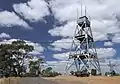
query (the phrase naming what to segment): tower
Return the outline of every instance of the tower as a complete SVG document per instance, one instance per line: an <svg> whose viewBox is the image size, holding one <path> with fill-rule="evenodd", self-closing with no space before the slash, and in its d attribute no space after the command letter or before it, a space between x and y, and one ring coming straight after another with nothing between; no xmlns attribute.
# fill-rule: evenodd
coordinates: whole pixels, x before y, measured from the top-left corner
<svg viewBox="0 0 120 84"><path fill-rule="evenodd" d="M106 75L111 76L115 76L116 74L115 69L114 71L115 66L119 66L119 64L115 63L111 63L111 61L108 61L110 62L106 65L109 67L109 73L105 73Z"/></svg>
<svg viewBox="0 0 120 84"><path fill-rule="evenodd" d="M111 69L109 70L110 72L114 71L114 67L118 64L112 64L110 60L108 65L107 63L107 66Z"/></svg>
<svg viewBox="0 0 120 84"><path fill-rule="evenodd" d="M86 15L86 8L85 11L85 15L77 18L77 22L76 27L73 38L72 44L71 46L69 55L69 59L73 59L74 61L71 65L66 67L66 71L68 71L72 65L75 65L77 73L78 72L87 72L91 74L91 70L93 69L97 71L97 73L101 73L99 61L97 55L95 44L92 33L90 20L88 18Z"/></svg>

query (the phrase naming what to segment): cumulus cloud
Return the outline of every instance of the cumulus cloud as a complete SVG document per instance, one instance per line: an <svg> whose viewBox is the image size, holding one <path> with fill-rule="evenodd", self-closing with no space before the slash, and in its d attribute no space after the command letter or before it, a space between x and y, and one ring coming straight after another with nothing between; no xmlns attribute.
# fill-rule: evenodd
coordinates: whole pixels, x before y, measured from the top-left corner
<svg viewBox="0 0 120 84"><path fill-rule="evenodd" d="M70 49L70 48L72 44L72 39L70 38L65 38L67 39L63 39L55 41L54 42L50 44L49 48L52 50L57 51L62 51L64 49Z"/></svg>
<svg viewBox="0 0 120 84"><path fill-rule="evenodd" d="M65 73L65 69L68 63L69 65L74 61L70 60L72 61L46 61L47 64L46 67L52 67L54 71L60 72L61 73ZM75 66L72 66L70 70L75 70ZM68 72L69 72L69 71L68 70Z"/></svg>
<svg viewBox="0 0 120 84"><path fill-rule="evenodd" d="M32 45L34 47L34 51L33 51L29 54L37 55L41 55L44 50L44 49L39 43L35 43L30 41L26 41L26 42L28 45Z"/></svg>
<svg viewBox="0 0 120 84"><path fill-rule="evenodd" d="M64 39L58 40L54 42L51 44L49 45L51 45L50 48L51 50L56 51L62 51L66 50L69 51L71 47L72 43L72 39L70 38L66 39ZM116 50L113 48L98 48L96 49L98 54L98 58L110 58L114 57L115 53L116 55ZM67 58L65 57L67 57L69 53L68 52L66 53L54 54L53 57L55 57L55 58L60 60L65 59ZM107 46L111 46L114 44L111 42L105 42L105 44L103 45Z"/></svg>
<svg viewBox="0 0 120 84"><path fill-rule="evenodd" d="M64 60L68 60L69 56L69 52L65 53L55 54L53 54L53 57L59 60L66 61Z"/></svg>
<svg viewBox="0 0 120 84"><path fill-rule="evenodd" d="M44 50L44 49L39 43L35 43L30 41L24 40L26 43L26 44L31 45L34 47L34 51L30 52L30 54L35 55L43 56L42 53ZM20 40L18 39L11 39L9 40L4 40L0 42L0 44L10 44L14 41Z"/></svg>
<svg viewBox="0 0 120 84"><path fill-rule="evenodd" d="M112 48L97 48L97 54L99 55L97 55L99 59L113 58L115 55L116 54L116 50ZM68 59L69 55L69 52L67 52L65 53L53 54L53 57L59 60L60 60L64 61Z"/></svg>
<svg viewBox="0 0 120 84"><path fill-rule="evenodd" d="M64 1L66 0L51 0L50 3L51 8L54 15L56 19L57 19L61 22L66 21L67 19L67 21L71 20L75 20L77 18L75 18L77 14L76 13L77 9L76 11L77 7L80 7L79 3L78 5L78 0Z"/></svg>
<svg viewBox="0 0 120 84"><path fill-rule="evenodd" d="M107 34L109 33L113 34L120 33L118 18L115 18L119 16L120 12L119 5L118 3L120 3L118 0L113 1L107 0L103 1L97 0L73 0L69 1L61 0L51 0L50 2L50 6L54 15L55 18L61 23L67 21L67 23L66 24L59 27L54 27L53 29L49 30L49 33L53 36L69 37L73 36L73 30L74 30L76 25L74 23L76 19L77 12L76 11L78 7L79 12L81 11L81 7L80 9L81 4L85 5L87 8L87 16L90 16L91 23L91 27L93 32L93 36L96 42L97 41L101 41L108 40L108 38L109 38ZM79 14L80 17L80 13ZM84 8L83 9L84 11Z"/></svg>
<svg viewBox="0 0 120 84"><path fill-rule="evenodd" d="M93 32L92 30L94 40L97 41L101 41L108 40L108 35L106 34L110 33L114 33L114 34L119 32L119 28L117 27L110 26L113 24L109 24L112 22L110 21L105 21L101 22L96 20L92 20L91 24L92 23L91 27L92 25L91 29L92 27ZM73 37L74 35L76 25L74 21L69 21L71 22L66 22L68 23L62 26L58 27L56 27L54 28L49 30L48 32L53 36L68 37ZM108 24L110 25L107 25ZM105 31L106 30L108 31Z"/></svg>
<svg viewBox="0 0 120 84"><path fill-rule="evenodd" d="M0 38L11 38L11 36L10 35L3 32L3 33L0 34Z"/></svg>
<svg viewBox="0 0 120 84"><path fill-rule="evenodd" d="M112 62L110 63L116 66L113 67L113 71L114 70L118 73L120 73L120 59L104 59L105 61L104 62L100 62L102 73L109 72L110 72L110 67L108 66L109 62Z"/></svg>
<svg viewBox="0 0 120 84"><path fill-rule="evenodd" d="M111 42L104 42L104 46L112 46L114 44Z"/></svg>
<svg viewBox="0 0 120 84"><path fill-rule="evenodd" d="M0 14L0 26L10 27L15 26L21 26L27 28L31 28L26 22L19 17L13 12L5 11L1 11Z"/></svg>
<svg viewBox="0 0 120 84"><path fill-rule="evenodd" d="M115 56L116 52L117 51L113 48L99 48L98 50L97 48L98 58L111 58Z"/></svg>
<svg viewBox="0 0 120 84"><path fill-rule="evenodd" d="M49 12L48 5L44 0L31 0L26 3L14 4L13 6L14 10L26 19L27 19L33 22L36 21L37 21L44 19L42 18L50 14Z"/></svg>
<svg viewBox="0 0 120 84"><path fill-rule="evenodd" d="M74 60L69 60L71 61L47 61L47 63L45 67L49 67L49 66L53 68L53 70L63 73L65 73L65 69L67 65L67 62L69 67L71 63L72 65L73 61ZM113 69L118 73L120 73L120 59L104 59L105 61L104 62L100 62L100 65L102 74L105 74L105 72L109 72L110 71L110 67L107 66L109 63L110 60L112 64L115 64L115 67ZM76 70L75 65L74 65L69 69L68 73L69 72L73 70Z"/></svg>
<svg viewBox="0 0 120 84"><path fill-rule="evenodd" d="M56 36L69 37L73 37L75 29L75 22L71 21L73 22L68 22L68 23L62 26L58 27L56 27L48 31L52 36ZM69 32L68 33L68 31L69 31Z"/></svg>
<svg viewBox="0 0 120 84"><path fill-rule="evenodd" d="M119 43L120 43L120 34L114 34L116 35L112 38L112 42Z"/></svg>
<svg viewBox="0 0 120 84"><path fill-rule="evenodd" d="M79 11L81 11L81 7L80 9L81 4L85 5L87 8L87 15L91 16L91 18L96 19L100 19L98 20L105 19L110 19L114 16L112 15L118 13L120 9L117 7L119 7L119 3L120 3L118 0L113 1L115 2L108 0L103 1L97 0L83 0L85 1L81 0L73 0L69 1L61 0L51 0L50 3L53 13L54 14L56 19L58 19L60 21L73 20L70 18L75 18L77 14L76 15L76 11L77 7ZM84 7L83 9L83 14L84 12ZM113 10L110 10L111 9Z"/></svg>

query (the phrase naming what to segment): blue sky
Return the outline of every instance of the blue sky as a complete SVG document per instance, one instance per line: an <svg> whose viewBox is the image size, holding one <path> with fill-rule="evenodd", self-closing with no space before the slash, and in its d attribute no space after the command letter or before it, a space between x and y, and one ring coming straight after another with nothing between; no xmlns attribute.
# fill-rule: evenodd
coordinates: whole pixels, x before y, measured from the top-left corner
<svg viewBox="0 0 120 84"><path fill-rule="evenodd" d="M119 60L120 48L119 50L120 44L120 24L119 26L120 20L120 11L119 7L120 1L118 0L113 1L109 0L103 0L105 1L97 0L72 0L68 1L62 0L0 0L0 33L1 43L10 42L13 40L18 39L26 40L26 42L27 42L35 47L35 51L31 53L35 55L44 56L46 61L54 65L59 59L59 64L64 65L66 64L65 60L67 57L65 53L68 53L71 43L75 27L76 15L76 10L77 8L80 12L81 11L80 4L86 5L87 9L87 16L91 16L91 24L93 32L93 35L96 42L96 45L98 53L98 57L101 59L107 59L105 60L111 59L109 60L120 62ZM56 68L57 71L60 68Z"/></svg>

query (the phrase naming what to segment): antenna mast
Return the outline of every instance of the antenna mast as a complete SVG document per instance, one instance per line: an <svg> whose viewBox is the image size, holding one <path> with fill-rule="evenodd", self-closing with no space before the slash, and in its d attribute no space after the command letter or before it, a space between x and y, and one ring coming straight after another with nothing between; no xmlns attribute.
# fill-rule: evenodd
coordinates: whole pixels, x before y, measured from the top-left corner
<svg viewBox="0 0 120 84"><path fill-rule="evenodd" d="M81 5L81 18L82 16L82 3Z"/></svg>

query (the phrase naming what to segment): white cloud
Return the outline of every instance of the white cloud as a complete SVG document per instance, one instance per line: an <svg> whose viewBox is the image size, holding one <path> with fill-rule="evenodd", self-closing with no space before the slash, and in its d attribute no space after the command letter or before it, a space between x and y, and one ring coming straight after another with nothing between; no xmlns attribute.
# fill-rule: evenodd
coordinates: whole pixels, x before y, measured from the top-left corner
<svg viewBox="0 0 120 84"><path fill-rule="evenodd" d="M108 34L102 34L99 32L93 32L93 35L94 41L101 41L108 40L107 35Z"/></svg>
<svg viewBox="0 0 120 84"><path fill-rule="evenodd" d="M98 50L97 48L98 58L111 58L115 56L116 52L116 50L112 48L99 48Z"/></svg>
<svg viewBox="0 0 120 84"><path fill-rule="evenodd" d="M55 3L55 8L53 4L52 3L53 7L52 5L53 12L55 16L55 18L59 20L61 22L68 20L68 21L70 20L74 20L77 18L75 18L77 14L76 13L77 10L76 10L78 6L78 4L73 4L65 6L61 6L63 5L59 6L60 3ZM57 5L56 6L56 4L57 4ZM57 7L58 6L60 7ZM62 9L62 7L63 7L63 8ZM73 7L74 7L74 8L73 9Z"/></svg>
<svg viewBox="0 0 120 84"><path fill-rule="evenodd" d="M63 39L55 41L49 45L51 45L49 48L55 51L62 51L62 49L70 49L70 48L72 44L72 39L70 38L65 38L67 39Z"/></svg>
<svg viewBox="0 0 120 84"><path fill-rule="evenodd" d="M112 19L114 20L101 20L103 21L97 20L92 20L91 22L91 26L93 27L91 27L93 35L94 40L97 41L101 41L108 40L108 35L106 34L111 33L112 34L119 33L120 31L119 27L116 21L116 19ZM57 27L56 27L48 31L52 36L56 36L67 37L73 37L74 35L75 27L76 25L74 21L68 21L70 22L66 22L68 23L63 26Z"/></svg>
<svg viewBox="0 0 120 84"><path fill-rule="evenodd" d="M53 57L59 60L65 61L63 60L68 60L69 56L69 52L65 53L55 54L53 54Z"/></svg>
<svg viewBox="0 0 120 84"><path fill-rule="evenodd" d="M56 27L48 31L52 36L56 36L69 37L73 37L75 29L76 24L74 23L76 22L71 21L73 22L69 22L65 25L64 26Z"/></svg>
<svg viewBox="0 0 120 84"><path fill-rule="evenodd" d="M0 34L0 38L11 38L11 36L10 35L3 32L3 33Z"/></svg>
<svg viewBox="0 0 120 84"><path fill-rule="evenodd" d="M62 51L62 49L54 46L48 46L48 49L55 51Z"/></svg>
<svg viewBox="0 0 120 84"><path fill-rule="evenodd" d="M110 33L115 34L115 33L119 33L120 32L119 27L118 28L116 22L116 20L111 21L113 20L104 20L100 21L96 20L92 20L91 23L91 27L92 25L91 30L92 28L93 37L95 41L101 41L108 40L108 35L106 34ZM57 27L56 27L48 31L52 36L56 36L67 37L73 37L74 36L75 28L76 25L74 21L69 21L71 22L66 22L68 23L63 26ZM116 24L116 25L114 25L113 24L114 21L114 24ZM105 31L106 30L108 31Z"/></svg>
<svg viewBox="0 0 120 84"><path fill-rule="evenodd" d="M29 26L24 20L20 19L20 17L19 17L13 12L5 11L1 11L0 14L0 26L12 27L13 26L22 26L26 28L32 28L30 27Z"/></svg>
<svg viewBox="0 0 120 84"><path fill-rule="evenodd" d="M93 20L91 21L91 25L92 27L91 28L93 33L93 37L95 41L101 41L108 40L108 34L107 36L108 33L115 34L120 32L119 27L117 23L116 19L112 19L114 20Z"/></svg>
<svg viewBox="0 0 120 84"><path fill-rule="evenodd" d="M64 39L58 40L52 43L50 47L51 50L56 51L64 51L64 49L68 51L70 50L72 43L72 39L71 38L68 38ZM110 58L114 57L115 53L116 55L116 50L113 48L97 48L98 58ZM55 57L57 59L62 60L63 58L63 60L67 58L65 57L67 57L69 53L68 52L66 53L54 54L53 57ZM104 45L108 46L113 45L112 43L108 42L107 41Z"/></svg>
<svg viewBox="0 0 120 84"><path fill-rule="evenodd" d="M112 38L112 42L119 43L120 43L120 34L114 34L116 35Z"/></svg>
<svg viewBox="0 0 120 84"><path fill-rule="evenodd" d="M44 48L38 43L34 43L30 41L26 41L26 42L28 45L32 45L34 47L34 51L29 54L37 55L41 55L44 50Z"/></svg>
<svg viewBox="0 0 120 84"><path fill-rule="evenodd" d="M0 42L0 44L11 44L13 41L17 41L17 39L12 39L8 40L4 40Z"/></svg>
<svg viewBox="0 0 120 84"><path fill-rule="evenodd" d="M26 44L31 45L34 47L34 51L30 52L30 54L36 55L43 56L42 53L44 50L44 49L39 43L35 43L30 41L24 40L26 43ZM18 39L11 39L9 40L4 40L0 42L0 44L10 44L14 41L20 40Z"/></svg>
<svg viewBox="0 0 120 84"><path fill-rule="evenodd" d="M54 71L60 72L61 73L65 73L65 69L67 65L68 62L70 64L74 61L70 60L72 61L47 61L48 66L45 67L52 67ZM70 70L74 69L75 71L75 66L72 66ZM69 71L68 70L68 72L69 72Z"/></svg>
<svg viewBox="0 0 120 84"><path fill-rule="evenodd" d="M98 0L83 0L85 1L81 0L73 0L69 1L61 0L51 0L50 3L53 13L55 16L55 18L59 20L60 21L73 20L70 18L75 18L76 16L76 11L78 7L79 11L82 9L80 8L81 4L85 5L87 8L87 15L91 16L93 19L111 19L113 15L114 14L118 12L119 12L120 9L117 7L119 7L119 3L120 3L118 0L111 1L109 0L101 1L101 2ZM84 14L84 9L83 12Z"/></svg>
<svg viewBox="0 0 120 84"><path fill-rule="evenodd" d="M97 48L97 55L99 59L112 58L115 56L116 52L116 50L112 48ZM59 60L60 60L64 61L68 59L69 55L69 52L67 52L65 53L53 54L53 57Z"/></svg>
<svg viewBox="0 0 120 84"><path fill-rule="evenodd" d="M13 7L15 11L25 18L33 22L33 21L37 21L42 20L44 16L46 16L50 14L49 12L48 5L44 0L31 0L26 3L14 4Z"/></svg>
<svg viewBox="0 0 120 84"><path fill-rule="evenodd" d="M104 62L100 62L102 73L104 73L108 71L109 72L110 71L110 67L108 66L109 62L112 62L110 63L116 65L113 67L113 71L114 70L118 73L120 73L120 59L104 59L105 61Z"/></svg>
<svg viewBox="0 0 120 84"><path fill-rule="evenodd" d="M104 42L104 46L112 46L114 44L111 42Z"/></svg>
<svg viewBox="0 0 120 84"><path fill-rule="evenodd" d="M76 13L77 7L80 13L81 9L81 7L80 9L81 4L86 5L87 9L87 15L91 17L91 26L93 33L93 34L95 41L101 41L108 40L108 35L106 34L110 33L113 34L120 33L120 30L118 20L116 17L117 16L120 14L119 4L117 3L120 3L118 0L113 1L107 0L103 1L95 0L73 0L69 1L61 0L52 0L51 2L50 0L50 5L52 9L54 16L59 22L62 22L67 21L68 23L63 26L52 28L54 29L49 30L49 33L53 36L70 37L72 37L74 32L75 31L73 31L76 25L74 23L76 19L76 15L77 15Z"/></svg>
<svg viewBox="0 0 120 84"><path fill-rule="evenodd" d="M69 60L71 61L47 61L47 63L46 67L52 67L53 69L53 70L63 73L65 73L65 69L67 65L67 62L69 67L71 63L72 65L73 60ZM111 63L116 65L113 69L118 73L120 73L120 59L104 59L105 61L104 62L100 62L101 67L100 65L101 68L101 71L104 75L105 72L109 72L110 68L106 65L109 64L109 61L111 61ZM69 72L73 70L76 70L75 65L74 65L69 69L68 73Z"/></svg>

